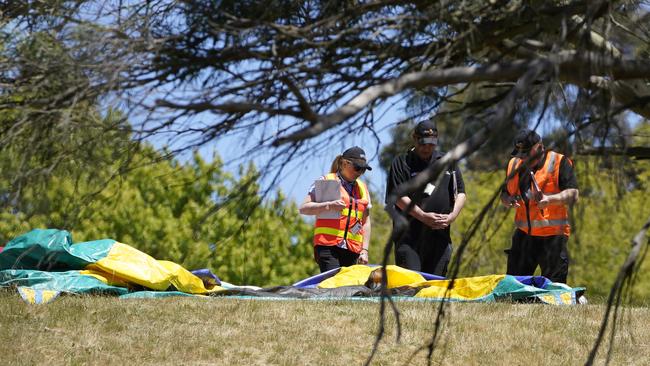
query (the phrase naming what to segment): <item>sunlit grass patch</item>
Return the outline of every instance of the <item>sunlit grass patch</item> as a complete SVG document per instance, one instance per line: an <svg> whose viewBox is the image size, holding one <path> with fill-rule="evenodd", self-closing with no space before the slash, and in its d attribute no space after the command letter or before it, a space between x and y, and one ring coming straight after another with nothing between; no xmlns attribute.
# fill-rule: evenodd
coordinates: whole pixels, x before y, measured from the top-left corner
<svg viewBox="0 0 650 366"><path fill-rule="evenodd" d="M180 298L121 300L116 298L65 296L48 305L35 306L24 303L13 291L0 291L0 342L3 346L3 364L267 364L282 365L327 364L341 365L362 364L369 355L378 326L379 303L351 301L265 301L218 298L203 300ZM433 353L434 364L454 365L551 364L583 364L596 336L604 309L602 305L572 306L568 307L531 304L456 304L447 305L439 346ZM395 316L387 313L386 333L373 364L384 365L401 364L432 336L439 303L405 302L399 304L403 333L399 344L395 340ZM614 344L611 364L641 364L650 357L649 332L650 311L646 308L625 308ZM422 364L426 358L426 350L414 357L413 364ZM598 362L605 361L602 351Z"/></svg>

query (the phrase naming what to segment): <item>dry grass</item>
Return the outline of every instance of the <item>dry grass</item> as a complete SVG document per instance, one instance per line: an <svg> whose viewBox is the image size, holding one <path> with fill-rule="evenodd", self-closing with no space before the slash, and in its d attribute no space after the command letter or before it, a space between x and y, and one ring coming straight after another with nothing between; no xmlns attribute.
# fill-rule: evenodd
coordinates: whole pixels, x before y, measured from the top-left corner
<svg viewBox="0 0 650 366"><path fill-rule="evenodd" d="M32 306L25 303L13 292L0 291L0 344L3 364L127 364L150 365L156 364L331 365L360 365L367 359L378 327L378 303L342 301L271 301L216 298L204 300L181 298L136 300L96 297L64 297L48 305ZM433 355L434 365L583 365L595 338L604 309L602 305L559 307L543 305L481 304L452 304L449 308L441 346ZM394 316L389 316L387 337L383 340L373 365L401 364L431 336L438 304L401 302L403 334L400 344L395 342ZM611 365L641 365L650 363L650 311L646 308L626 308L613 348ZM426 364L426 351L413 358L412 364ZM605 354L601 352L597 364L604 364Z"/></svg>

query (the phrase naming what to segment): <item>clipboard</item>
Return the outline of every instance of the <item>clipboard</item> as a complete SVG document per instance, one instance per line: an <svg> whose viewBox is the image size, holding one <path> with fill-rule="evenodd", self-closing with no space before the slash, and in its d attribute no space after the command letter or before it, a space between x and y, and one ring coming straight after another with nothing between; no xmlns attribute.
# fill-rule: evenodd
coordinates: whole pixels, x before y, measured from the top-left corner
<svg viewBox="0 0 650 366"><path fill-rule="evenodd" d="M338 200L342 199L340 191L340 184L341 184L338 180L324 179L319 179L314 182L314 188L315 202L322 202ZM324 211L318 214L316 218L329 219L338 219L341 215L341 211L331 210L327 210L329 211Z"/></svg>

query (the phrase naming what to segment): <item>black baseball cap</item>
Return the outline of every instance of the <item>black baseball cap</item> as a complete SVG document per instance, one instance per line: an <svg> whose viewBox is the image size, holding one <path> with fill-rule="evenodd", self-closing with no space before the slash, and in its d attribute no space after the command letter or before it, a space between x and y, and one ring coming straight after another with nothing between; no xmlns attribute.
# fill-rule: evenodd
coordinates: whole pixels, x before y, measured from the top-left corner
<svg viewBox="0 0 650 366"><path fill-rule="evenodd" d="M510 156L517 157L522 157L527 155L530 151L533 146L541 141L541 136L534 131L529 129L521 129L517 134L514 139L514 148Z"/></svg>
<svg viewBox="0 0 650 366"><path fill-rule="evenodd" d="M357 146L345 150L341 156L345 159L352 161L356 166L369 170L373 170L367 163L365 151L361 148Z"/></svg>
<svg viewBox="0 0 650 366"><path fill-rule="evenodd" d="M437 132L438 132L436 125L432 121L428 120L420 122L416 125L416 126L414 130L414 134L420 137L426 137L437 136Z"/></svg>

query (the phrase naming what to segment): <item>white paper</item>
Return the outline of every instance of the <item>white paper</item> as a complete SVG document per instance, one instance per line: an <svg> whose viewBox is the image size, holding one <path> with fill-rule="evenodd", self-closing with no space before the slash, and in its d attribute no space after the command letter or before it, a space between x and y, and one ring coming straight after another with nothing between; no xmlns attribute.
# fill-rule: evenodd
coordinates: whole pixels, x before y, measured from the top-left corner
<svg viewBox="0 0 650 366"><path fill-rule="evenodd" d="M337 180L333 180L321 179L315 181L314 191L315 197L315 202L322 202L333 201L342 199L340 191L340 182ZM316 218L331 219L335 219L340 218L341 212L336 210L327 210L329 211L324 211L318 214Z"/></svg>
<svg viewBox="0 0 650 366"><path fill-rule="evenodd" d="M426 187L425 185L424 193L425 195L430 196L432 194L436 187L432 184L431 183L427 183Z"/></svg>

